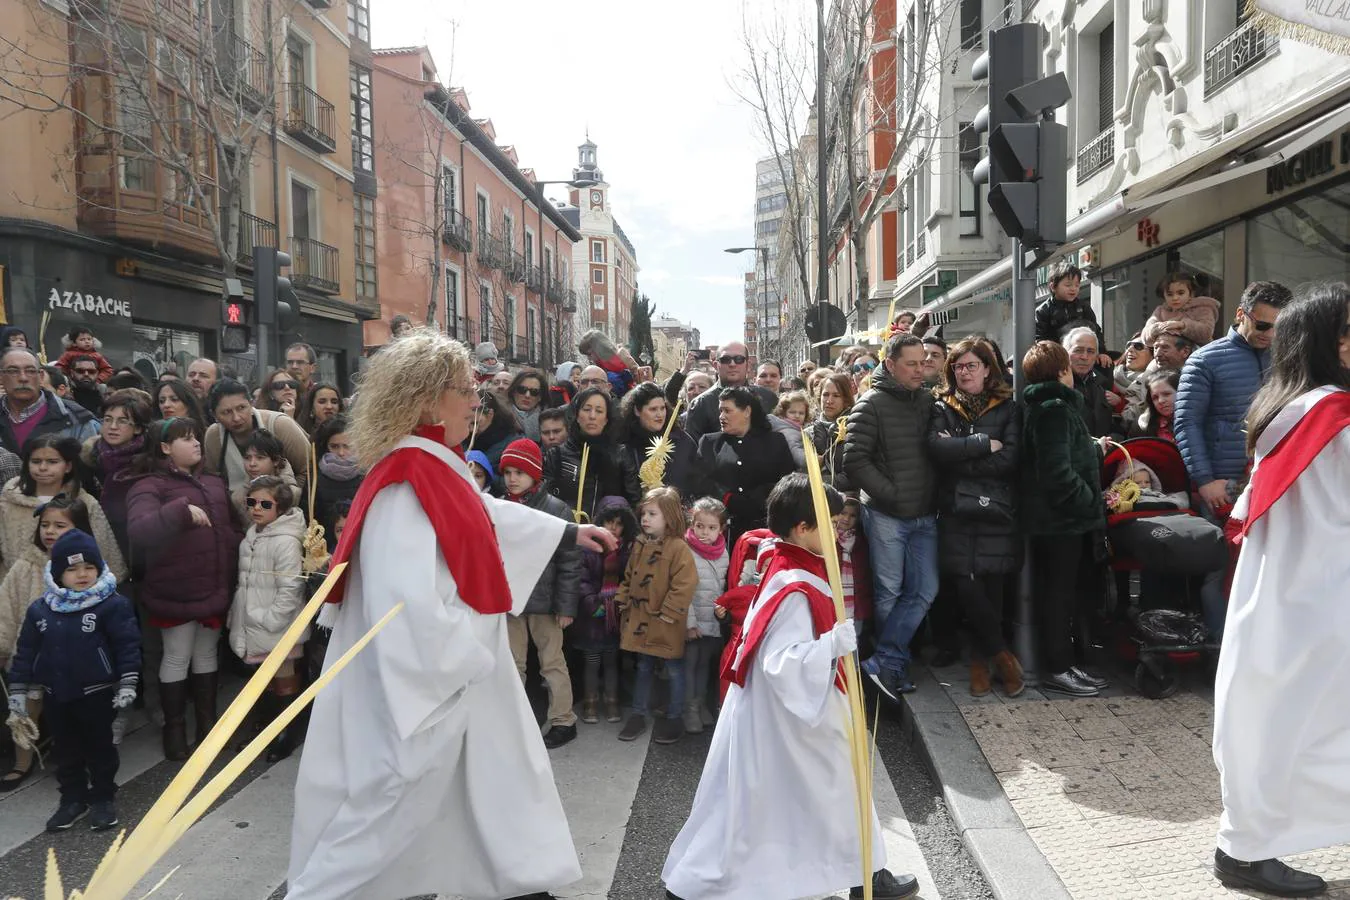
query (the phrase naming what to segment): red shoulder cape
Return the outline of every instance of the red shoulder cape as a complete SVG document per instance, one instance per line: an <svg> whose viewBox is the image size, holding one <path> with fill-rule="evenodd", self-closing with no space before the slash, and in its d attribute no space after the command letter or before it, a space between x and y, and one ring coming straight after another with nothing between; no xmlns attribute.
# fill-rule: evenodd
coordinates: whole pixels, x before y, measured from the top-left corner
<svg viewBox="0 0 1350 900"><path fill-rule="evenodd" d="M1327 445L1344 429L1350 426L1350 391L1336 391L1318 401L1261 461L1253 473L1248 511L1242 532L1244 536L1257 521L1268 512Z"/></svg>
<svg viewBox="0 0 1350 900"><path fill-rule="evenodd" d="M802 593L807 597L816 638L828 632L838 621L832 597L806 581L792 581L777 589L772 596L757 596L753 604L757 609L756 617L749 627L735 636L729 653L724 654L721 675L722 681L743 686L755 653L781 603L793 593ZM823 559L796 545L784 541L778 543L761 581L761 594L781 571L802 570L827 580ZM836 664L836 685L841 691L845 690L842 672Z"/></svg>
<svg viewBox="0 0 1350 900"><path fill-rule="evenodd" d="M410 484L436 533L438 546L465 603L481 614L508 613L511 607L511 596L493 523L479 494L465 479L451 471L429 451L410 447L395 450L378 462L364 479L352 503L345 529L331 558L331 567L350 560L358 543L366 515L376 495L391 484ZM417 435L443 444L443 428L419 428ZM329 594L328 602L341 602L345 585L340 581ZM388 565L399 565L399 561L391 558Z"/></svg>

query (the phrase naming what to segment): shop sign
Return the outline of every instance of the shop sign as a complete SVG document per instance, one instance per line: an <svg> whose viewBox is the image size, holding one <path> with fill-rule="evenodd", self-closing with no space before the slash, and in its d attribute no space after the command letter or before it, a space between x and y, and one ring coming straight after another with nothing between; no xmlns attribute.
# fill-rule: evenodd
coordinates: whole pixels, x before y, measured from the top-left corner
<svg viewBox="0 0 1350 900"><path fill-rule="evenodd" d="M1160 242L1160 226L1149 218L1145 218L1140 220L1137 224L1136 232L1137 240L1146 247L1152 247L1157 246Z"/></svg>
<svg viewBox="0 0 1350 900"><path fill-rule="evenodd" d="M1316 180L1335 171L1338 166L1350 165L1350 129L1346 129L1337 137L1329 138L1302 151L1289 159L1272 166L1266 170L1266 195L1272 195Z"/></svg>
<svg viewBox="0 0 1350 900"><path fill-rule="evenodd" d="M48 305L50 310L63 309L95 316L130 319L132 315L130 301L73 291L61 291L54 287L50 290Z"/></svg>

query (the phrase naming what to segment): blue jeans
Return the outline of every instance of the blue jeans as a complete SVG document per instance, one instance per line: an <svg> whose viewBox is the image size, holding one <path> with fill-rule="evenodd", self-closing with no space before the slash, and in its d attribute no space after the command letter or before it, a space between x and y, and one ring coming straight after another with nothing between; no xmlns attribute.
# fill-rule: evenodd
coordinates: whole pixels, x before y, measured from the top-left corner
<svg viewBox="0 0 1350 900"><path fill-rule="evenodd" d="M939 584L936 517L931 515L912 519L895 518L864 505L861 510L874 581L874 619L878 635L875 657L882 669L901 671L907 669L910 659L909 644L933 603Z"/></svg>
<svg viewBox="0 0 1350 900"><path fill-rule="evenodd" d="M1221 642L1226 620L1228 601L1225 586L1227 572L1226 568L1205 574L1199 591L1202 610L1202 616L1209 633L1209 640L1215 643ZM1224 518L1216 516L1202 502L1201 513L1206 520L1222 529L1225 523Z"/></svg>
<svg viewBox="0 0 1350 900"><path fill-rule="evenodd" d="M650 695L655 669L658 657L637 653L637 671L633 694L631 713L638 715L647 715ZM669 689L669 700L666 705L665 718L680 718L683 711L685 688L684 659L668 659L664 661Z"/></svg>

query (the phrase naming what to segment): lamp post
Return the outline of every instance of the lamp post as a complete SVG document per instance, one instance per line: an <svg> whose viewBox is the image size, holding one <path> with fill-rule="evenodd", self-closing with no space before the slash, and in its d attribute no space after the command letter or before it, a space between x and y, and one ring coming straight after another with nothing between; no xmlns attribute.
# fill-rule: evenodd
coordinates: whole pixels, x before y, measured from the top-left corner
<svg viewBox="0 0 1350 900"><path fill-rule="evenodd" d="M566 185L581 188L587 187L594 183L588 179L578 180L534 180L532 183L535 190L535 199L538 215L538 239L540 243L539 255L542 263L542 244L544 232L543 222L544 218L543 210L546 200L543 193L543 187L553 185ZM548 349L557 351L561 356L562 324L562 314L558 318L558 329L556 334L555 347ZM544 295L541 304L541 311L547 309L546 285L541 275L541 287ZM555 258L554 262L556 268L558 253L555 228ZM522 207L524 207L524 198L522 198Z"/></svg>
<svg viewBox="0 0 1350 900"><path fill-rule="evenodd" d="M757 339L758 360L761 364L766 357L765 348L766 333L768 329L769 313L770 308L767 276L768 268L769 248L760 246L726 248L724 252L735 254L751 251L757 251L759 255L762 266L763 323Z"/></svg>

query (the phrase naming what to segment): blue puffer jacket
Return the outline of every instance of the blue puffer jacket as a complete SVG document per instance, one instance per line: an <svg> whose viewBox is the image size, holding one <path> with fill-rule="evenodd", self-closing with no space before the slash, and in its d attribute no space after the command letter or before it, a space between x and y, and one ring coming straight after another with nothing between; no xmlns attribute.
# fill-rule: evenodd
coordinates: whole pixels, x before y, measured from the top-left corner
<svg viewBox="0 0 1350 900"><path fill-rule="evenodd" d="M1244 421L1252 400L1262 384L1268 367L1268 351L1254 349L1233 327L1227 335L1194 351L1183 367L1175 405L1174 433L1189 475L1195 483L1202 485L1218 479L1240 479L1248 463Z"/></svg>

